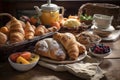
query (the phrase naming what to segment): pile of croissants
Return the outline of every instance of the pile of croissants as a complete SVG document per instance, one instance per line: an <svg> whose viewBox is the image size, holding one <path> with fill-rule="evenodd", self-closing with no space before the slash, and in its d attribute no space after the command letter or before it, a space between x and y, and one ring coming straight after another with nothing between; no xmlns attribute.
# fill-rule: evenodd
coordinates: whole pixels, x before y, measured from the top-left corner
<svg viewBox="0 0 120 80"><path fill-rule="evenodd" d="M3 15L10 17L10 21L4 26L0 28L0 45L3 45L7 43L7 42L12 43L20 42L25 40L32 39L35 37L33 36L38 36L43 35L49 32L52 32L57 31L57 27L53 27L47 28L43 25L40 25L36 27L35 26L30 24L30 22L26 22L26 23L17 19L11 15L7 13L1 13L0 16L4 16Z"/></svg>
<svg viewBox="0 0 120 80"><path fill-rule="evenodd" d="M34 51L41 56L49 58L55 60L60 61L67 60L65 59L69 57L70 60L74 60L78 59L79 55L83 54L84 52L85 54L86 48L86 47L78 42L75 37L72 33L60 33L58 32L54 34L53 37L54 38L46 38L37 42L35 45L35 49Z"/></svg>

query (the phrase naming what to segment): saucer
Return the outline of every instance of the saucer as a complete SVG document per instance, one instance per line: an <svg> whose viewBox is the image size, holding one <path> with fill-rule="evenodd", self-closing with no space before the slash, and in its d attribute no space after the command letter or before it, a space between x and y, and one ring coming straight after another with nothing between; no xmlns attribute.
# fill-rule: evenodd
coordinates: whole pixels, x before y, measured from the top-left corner
<svg viewBox="0 0 120 80"><path fill-rule="evenodd" d="M98 27L94 25L90 27L92 28L90 29L98 29L102 31L114 31L115 29L111 24L108 28L104 29L106 28L98 28Z"/></svg>

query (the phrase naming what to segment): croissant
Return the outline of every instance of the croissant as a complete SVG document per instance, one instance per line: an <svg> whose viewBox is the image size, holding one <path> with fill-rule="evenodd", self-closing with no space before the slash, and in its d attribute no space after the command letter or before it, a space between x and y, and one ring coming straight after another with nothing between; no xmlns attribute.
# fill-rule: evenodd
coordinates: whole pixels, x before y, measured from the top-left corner
<svg viewBox="0 0 120 80"><path fill-rule="evenodd" d="M39 25L35 30L35 35L38 36L45 34L47 31L46 27L42 25Z"/></svg>
<svg viewBox="0 0 120 80"><path fill-rule="evenodd" d="M60 61L65 60L66 56L66 55L65 51L62 47L57 41L52 38L48 38L41 40L36 43L35 48L36 53L37 53L42 56L47 57L51 59L58 60Z"/></svg>
<svg viewBox="0 0 120 80"><path fill-rule="evenodd" d="M24 37L22 33L16 32L14 32L10 34L10 43L20 42L24 40Z"/></svg>
<svg viewBox="0 0 120 80"><path fill-rule="evenodd" d="M33 24L32 26L35 31L36 28Z"/></svg>
<svg viewBox="0 0 120 80"><path fill-rule="evenodd" d="M7 41L7 37L4 33L0 32L0 46L5 44Z"/></svg>
<svg viewBox="0 0 120 80"><path fill-rule="evenodd" d="M22 24L14 17L12 18L12 20L11 20L11 26L10 26L10 42L15 43L15 42L19 42L24 40L24 35L25 35L24 29L23 29ZM15 35L16 33L17 35ZM16 40L15 38L17 38ZM12 39L12 38L14 38ZM12 41L13 40L13 41Z"/></svg>
<svg viewBox="0 0 120 80"><path fill-rule="evenodd" d="M68 56L72 59L74 60L78 58L79 54L83 53L84 51L85 53L86 48L81 44L77 42L75 36L71 33L57 33L53 35L53 38L61 43L67 51Z"/></svg>
<svg viewBox="0 0 120 80"><path fill-rule="evenodd" d="M48 28L48 32L54 32L58 30L57 27L53 26L53 27Z"/></svg>
<svg viewBox="0 0 120 80"><path fill-rule="evenodd" d="M1 13L0 16L2 15L6 15L6 16L10 17L11 20L10 20L9 24L6 25L8 26L10 31L9 33L10 37L9 35L10 40L10 43L14 43L19 42L24 40L24 38L23 38L25 33L22 25L21 22L11 15L7 13ZM16 38L16 39L15 40L15 38ZM13 40L13 41L12 42L12 40Z"/></svg>
<svg viewBox="0 0 120 80"><path fill-rule="evenodd" d="M25 30L25 39L30 39L34 38L34 34L35 32L32 26L29 22L26 22L26 26L24 30Z"/></svg>
<svg viewBox="0 0 120 80"><path fill-rule="evenodd" d="M5 26L4 26L0 28L0 32L1 32L7 35L8 37L9 33L9 29Z"/></svg>

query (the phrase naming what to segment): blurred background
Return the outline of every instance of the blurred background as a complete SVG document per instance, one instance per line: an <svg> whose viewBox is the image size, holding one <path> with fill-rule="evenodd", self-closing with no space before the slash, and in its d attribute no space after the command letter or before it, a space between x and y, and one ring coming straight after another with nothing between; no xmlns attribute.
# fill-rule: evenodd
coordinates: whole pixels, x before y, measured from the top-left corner
<svg viewBox="0 0 120 80"><path fill-rule="evenodd" d="M34 8L34 6L39 6L39 7L43 4L47 3L47 0L2 0L2 1L0 0L0 13L9 13L18 18L23 15L25 15L30 16L35 15L37 14ZM118 0L51 0L52 2L53 3L58 5L59 6L63 6L65 8L65 12L64 17L68 17L70 15L76 15L78 14L78 10L82 4L89 3L109 3L113 4L118 5L120 4L120 1ZM0 21L4 22L2 23L0 23L0 25L4 25L4 23L5 23L10 19L5 18L7 17L3 17L1 18L0 16Z"/></svg>

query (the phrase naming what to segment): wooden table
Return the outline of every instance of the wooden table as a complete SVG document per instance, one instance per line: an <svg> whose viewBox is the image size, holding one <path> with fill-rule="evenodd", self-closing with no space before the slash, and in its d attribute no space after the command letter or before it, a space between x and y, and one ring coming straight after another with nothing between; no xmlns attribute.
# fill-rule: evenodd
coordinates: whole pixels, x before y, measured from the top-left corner
<svg viewBox="0 0 120 80"><path fill-rule="evenodd" d="M72 74L68 72L56 72L52 70L42 67L38 65L33 68L32 70L25 72L19 72L15 70L11 67L7 61L4 63L0 63L0 80L83 80L85 79L81 79ZM112 48L112 54L107 57L104 60L100 66L102 69L106 71L105 77L101 80L120 80L120 39L114 42L104 43L108 45Z"/></svg>

